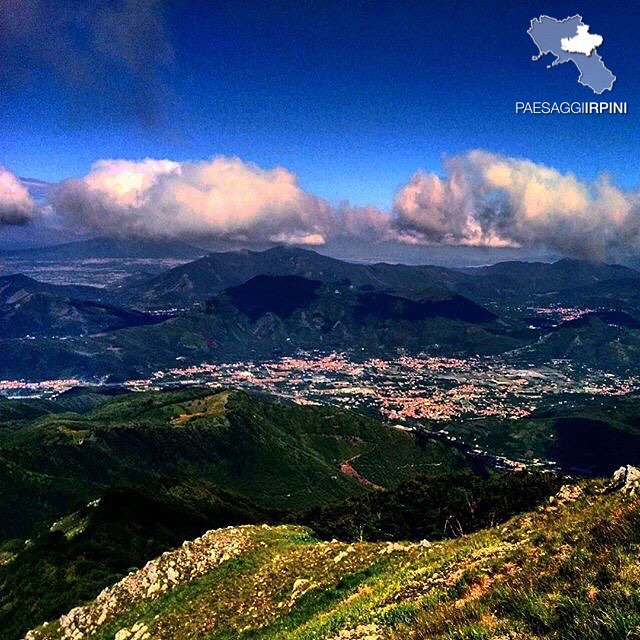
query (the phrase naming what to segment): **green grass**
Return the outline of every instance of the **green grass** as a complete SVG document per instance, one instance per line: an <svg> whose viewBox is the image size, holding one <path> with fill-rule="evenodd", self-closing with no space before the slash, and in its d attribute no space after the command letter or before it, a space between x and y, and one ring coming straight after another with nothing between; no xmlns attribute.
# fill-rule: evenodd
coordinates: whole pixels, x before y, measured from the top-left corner
<svg viewBox="0 0 640 640"><path fill-rule="evenodd" d="M298 528L255 529L253 548L241 557L227 562L203 577L176 588L156 600L133 605L86 640L111 640L116 631L141 621L147 625L151 636L171 640L222 640L239 639L318 640L378 638L390 640L478 640L502 638L562 640L632 640L640 637L640 503L620 495L602 495L592 483L580 499L567 504L546 506L510 519L506 524L428 546L375 543L322 543ZM56 640L60 637L53 632L39 637ZM295 584L308 586L297 597Z"/></svg>
<svg viewBox="0 0 640 640"><path fill-rule="evenodd" d="M469 464L462 455L437 443L420 444L411 436L354 413L323 407L306 407L267 401L238 392L194 388L170 392L152 392L114 397L86 413L59 413L39 416L0 438L0 539L31 536L35 531L103 494L110 487L132 483L145 483L161 477L207 480L270 508L299 509L366 493L366 486L340 472L340 462L361 455L362 473L371 475L371 482L390 487L420 473L436 473L466 468ZM23 504L19 518L15 519L16 504Z"/></svg>

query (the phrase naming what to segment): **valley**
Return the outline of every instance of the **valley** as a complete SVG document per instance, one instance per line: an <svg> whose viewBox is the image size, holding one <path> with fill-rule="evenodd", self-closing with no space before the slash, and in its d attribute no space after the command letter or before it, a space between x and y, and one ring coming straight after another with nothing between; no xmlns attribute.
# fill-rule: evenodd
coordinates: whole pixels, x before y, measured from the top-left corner
<svg viewBox="0 0 640 640"><path fill-rule="evenodd" d="M640 274L629 267L565 260L554 263L503 263L474 269L350 263L301 249L277 247L263 251L233 251L197 257L199 250L187 245L137 244L100 239L7 256L9 264L16 259L68 268L73 277L63 285L16 275L0 278L0 345L6 357L0 362L0 394L10 398L55 398L76 387L138 392L199 386L240 388L305 405L336 406L378 418L404 429L418 429L503 468L557 468L553 450L541 445L532 447L488 437L486 425L519 424L546 411L570 411L592 401L607 406L638 391L640 375L636 357L640 354L640 300L633 293ZM133 268L127 279L115 279L107 286L69 261L71 256L115 261ZM183 260L182 265L148 274L139 261Z"/></svg>
<svg viewBox="0 0 640 640"><path fill-rule="evenodd" d="M601 479L622 465L640 464L640 301L634 292L640 273L626 267L568 260L552 263L506 263L475 269L349 263L292 247L198 255L193 248L97 242L9 259L5 264L28 265L22 274L0 276L0 616L0 629L12 640L125 639L205 638L420 639L423 627L434 637L489 638L488 632L538 633L518 611L488 618L505 588L518 603L520 585L511 581L513 562L534 582L536 560L518 554L553 525L567 537L598 528L602 512L633 520L635 513L621 497L604 495ZM543 562L558 563L563 543L551 535ZM498 591L483 576L504 561ZM215 588L226 605L212 606L208 593ZM466 604L477 600L488 608L477 616ZM595 564L595 555L580 559L587 574ZM542 603L551 629L556 610ZM575 625L588 624L584 612L573 613ZM616 554L633 536L625 528ZM547 604L546 586L535 586Z"/></svg>

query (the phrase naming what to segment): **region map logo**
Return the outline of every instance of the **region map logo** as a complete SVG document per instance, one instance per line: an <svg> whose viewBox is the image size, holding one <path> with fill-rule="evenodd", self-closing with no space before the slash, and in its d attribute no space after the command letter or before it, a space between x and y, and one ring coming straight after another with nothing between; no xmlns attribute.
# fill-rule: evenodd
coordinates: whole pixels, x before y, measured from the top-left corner
<svg viewBox="0 0 640 640"><path fill-rule="evenodd" d="M538 54L531 57L535 63L547 55L552 56L552 62L548 65L549 69L571 61L578 70L578 82L598 95L611 90L617 78L605 64L598 51L604 41L603 35L590 32L590 25L585 24L581 15L577 14L560 20L545 14L532 19L527 33L538 48ZM627 102L599 101L575 101L551 101L516 102L516 113L538 115L625 115L629 112Z"/></svg>
<svg viewBox="0 0 640 640"><path fill-rule="evenodd" d="M616 77L605 65L596 49L603 44L603 36L589 33L590 26L584 23L580 14L560 20L545 15L532 19L530 28L527 32L539 49L539 54L532 57L535 62L549 53L555 57L548 69L568 62L573 62L580 72L578 83L590 88L594 93L599 94L612 89Z"/></svg>

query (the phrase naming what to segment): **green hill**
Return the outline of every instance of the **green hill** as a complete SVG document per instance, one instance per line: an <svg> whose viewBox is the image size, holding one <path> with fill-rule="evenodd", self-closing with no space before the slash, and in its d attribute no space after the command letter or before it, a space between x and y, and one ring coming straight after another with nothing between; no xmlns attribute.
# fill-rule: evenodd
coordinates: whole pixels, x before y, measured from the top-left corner
<svg viewBox="0 0 640 640"><path fill-rule="evenodd" d="M598 482L562 488L552 503L515 517L505 524L440 542L361 542L319 541L309 529L292 526L245 526L213 530L133 572L80 609L26 635L28 640L58 640L75 637L91 640L191 639L368 640L462 640L493 639L601 640L637 638L640 627L640 589L638 585L640 530L640 505L636 496L619 493L603 493Z"/></svg>
<svg viewBox="0 0 640 640"><path fill-rule="evenodd" d="M192 389L170 392L153 392L113 397L86 413L51 413L6 429L0 441L0 539L29 536L36 529L102 495L110 487L126 483L144 483L166 477L207 480L269 508L302 508L363 493L375 485L387 487L421 473L437 473L468 467L469 463L462 455L440 443L416 440L414 436L352 413L327 407L306 407L261 399L241 392Z"/></svg>
<svg viewBox="0 0 640 640"><path fill-rule="evenodd" d="M640 332L637 327L638 320L624 313L593 313L576 320L560 324L557 328L544 333L537 341L522 349L522 357L528 361L548 362L552 359L568 359L578 364L606 370L635 373L640 352Z"/></svg>
<svg viewBox="0 0 640 640"><path fill-rule="evenodd" d="M564 473L598 476L608 475L622 464L640 465L640 396L634 393L622 396L573 397L569 394L562 397L562 404L546 409L540 409L529 416L518 420L486 418L455 422L446 426L450 433L480 449L515 460L531 463L535 458L554 462Z"/></svg>
<svg viewBox="0 0 640 640"><path fill-rule="evenodd" d="M467 532L504 520L514 514L531 508L548 498L559 486L559 478L537 474L513 474L484 478L467 473L416 478L384 492L380 490L302 513L269 511L255 506L251 501L219 489L205 480L164 480L141 486L109 489L101 499L59 520L48 530L26 543L14 541L4 546L4 565L0 567L0 627L8 638L16 638L35 625L55 618L72 608L94 598L104 588L121 579L134 567L141 567L156 556L213 528L250 523L308 523L322 538L386 540L422 539L427 532L430 539L446 538L457 534L462 527Z"/></svg>

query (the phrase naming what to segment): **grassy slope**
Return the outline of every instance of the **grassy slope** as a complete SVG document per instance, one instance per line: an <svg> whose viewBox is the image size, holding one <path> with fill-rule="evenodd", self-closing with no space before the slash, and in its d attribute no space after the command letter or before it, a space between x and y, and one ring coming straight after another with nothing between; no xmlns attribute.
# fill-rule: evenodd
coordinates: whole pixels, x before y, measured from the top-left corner
<svg viewBox="0 0 640 640"><path fill-rule="evenodd" d="M111 489L99 501L57 521L50 530L36 537L28 543L13 541L0 547L0 629L3 640L21 638L27 630L42 621L53 619L75 606L93 598L105 587L119 580L133 567L141 567L150 559L212 528L265 521L269 516L248 501L223 491L205 481L164 481L141 487Z"/></svg>
<svg viewBox="0 0 640 640"><path fill-rule="evenodd" d="M375 491L302 514L282 513L260 509L247 500L219 489L206 481L164 481L145 486L112 489L99 501L59 520L46 532L26 543L15 541L0 548L0 626L7 640L21 637L26 630L44 621L53 619L74 607L94 598L102 589L119 580L133 567L142 567L148 561L182 542L223 526L263 522L308 524L318 537L327 540L357 541L443 539L505 521L514 514L528 510L546 501L560 486L561 479L546 474L508 474L483 478L468 473L415 478L387 491Z"/></svg>
<svg viewBox="0 0 640 640"><path fill-rule="evenodd" d="M419 443L411 436L356 414L330 408L304 407L261 400L240 392L213 392L207 389L188 389L179 391L118 396L85 414L67 413L44 415L0 439L0 538L31 536L35 527L42 526L102 495L107 488L125 483L143 483L164 477L207 480L270 508L302 508L363 493L368 489L357 480L339 471L341 462L361 455L369 481L387 487L415 475L453 470L468 466L463 456L437 443ZM352 464L358 470L358 458Z"/></svg>
<svg viewBox="0 0 640 640"><path fill-rule="evenodd" d="M82 612L88 640L111 640L119 630L134 628L162 640L263 638L288 640L365 639L453 639L514 638L601 639L638 637L640 626L640 591L638 549L640 541L640 504L619 494L601 495L591 483L584 494L566 505L561 502L513 518L504 525L428 546L420 544L319 542L305 529L293 527L244 527L211 533L210 544L228 544L230 558L202 575L177 583L159 596L122 597L101 624L95 625L101 609L91 605ZM52 640L63 637L57 623L39 630L32 638Z"/></svg>

